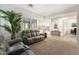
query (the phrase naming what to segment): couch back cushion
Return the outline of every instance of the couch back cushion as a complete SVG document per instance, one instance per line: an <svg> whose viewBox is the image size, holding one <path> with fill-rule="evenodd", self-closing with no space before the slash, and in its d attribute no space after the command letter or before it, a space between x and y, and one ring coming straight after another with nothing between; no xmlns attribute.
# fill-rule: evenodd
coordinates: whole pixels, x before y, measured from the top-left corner
<svg viewBox="0 0 79 59"><path fill-rule="evenodd" d="M26 36L26 37L30 38L31 36L30 30L26 30L22 32L22 36Z"/></svg>
<svg viewBox="0 0 79 59"><path fill-rule="evenodd" d="M31 34L32 37L36 36L36 34L35 30L30 30Z"/></svg>
<svg viewBox="0 0 79 59"><path fill-rule="evenodd" d="M37 36L41 35L40 34L40 31L39 30L35 30Z"/></svg>

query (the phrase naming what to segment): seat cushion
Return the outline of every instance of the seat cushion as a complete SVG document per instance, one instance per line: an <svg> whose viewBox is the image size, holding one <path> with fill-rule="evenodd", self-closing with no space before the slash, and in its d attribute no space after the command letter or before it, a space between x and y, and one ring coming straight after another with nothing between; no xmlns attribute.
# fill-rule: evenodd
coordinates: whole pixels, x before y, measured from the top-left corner
<svg viewBox="0 0 79 59"><path fill-rule="evenodd" d="M40 38L40 41L45 39L46 38L42 35L38 36L36 36Z"/></svg>
<svg viewBox="0 0 79 59"><path fill-rule="evenodd" d="M31 44L35 42L34 40L35 38L36 37L32 37L27 39L29 45L30 44Z"/></svg>
<svg viewBox="0 0 79 59"><path fill-rule="evenodd" d="M28 38L27 40L32 40L36 38L34 37L30 37L32 38Z"/></svg>
<svg viewBox="0 0 79 59"><path fill-rule="evenodd" d="M40 36L36 36L35 39L36 37L35 42L39 42L41 39L41 37Z"/></svg>

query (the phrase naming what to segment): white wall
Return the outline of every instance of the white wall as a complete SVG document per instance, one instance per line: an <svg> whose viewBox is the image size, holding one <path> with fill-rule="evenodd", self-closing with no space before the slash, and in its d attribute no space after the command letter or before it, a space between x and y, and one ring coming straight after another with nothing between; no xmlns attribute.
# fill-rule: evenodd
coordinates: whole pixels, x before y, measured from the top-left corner
<svg viewBox="0 0 79 59"><path fill-rule="evenodd" d="M77 13L77 42L79 46L79 10Z"/></svg>

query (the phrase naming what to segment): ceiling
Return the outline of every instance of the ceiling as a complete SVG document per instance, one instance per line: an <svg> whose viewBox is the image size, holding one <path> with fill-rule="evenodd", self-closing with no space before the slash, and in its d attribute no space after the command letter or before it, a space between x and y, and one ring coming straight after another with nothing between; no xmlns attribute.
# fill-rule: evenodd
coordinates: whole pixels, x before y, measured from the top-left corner
<svg viewBox="0 0 79 59"><path fill-rule="evenodd" d="M33 4L33 7L29 7L28 4L19 4L21 5L16 5L21 8L26 9L35 13L39 14L43 16L46 16L57 13L64 11L72 7L77 6L74 4Z"/></svg>

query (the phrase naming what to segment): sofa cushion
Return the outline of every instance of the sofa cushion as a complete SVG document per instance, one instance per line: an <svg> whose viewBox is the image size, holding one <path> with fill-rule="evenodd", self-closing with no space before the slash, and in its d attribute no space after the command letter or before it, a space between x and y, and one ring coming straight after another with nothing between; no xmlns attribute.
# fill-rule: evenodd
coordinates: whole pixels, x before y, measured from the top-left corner
<svg viewBox="0 0 79 59"><path fill-rule="evenodd" d="M27 30L22 32L22 36L26 36L26 37L30 38L31 36L30 30Z"/></svg>
<svg viewBox="0 0 79 59"><path fill-rule="evenodd" d="M32 37L27 39L28 40L28 44L31 44L35 42L35 40L34 42L35 37Z"/></svg>
<svg viewBox="0 0 79 59"><path fill-rule="evenodd" d="M42 38L39 36L34 37L37 39L38 39Z"/></svg>
<svg viewBox="0 0 79 59"><path fill-rule="evenodd" d="M7 49L7 54L14 54L14 55L22 53L24 50L25 52L25 48L22 44L22 42L18 42L20 43L17 43L11 46Z"/></svg>
<svg viewBox="0 0 79 59"><path fill-rule="evenodd" d="M36 36L34 41L37 42L39 42L41 38L40 36Z"/></svg>
<svg viewBox="0 0 79 59"><path fill-rule="evenodd" d="M35 30L37 36L41 35L40 34L39 30Z"/></svg>
<svg viewBox="0 0 79 59"><path fill-rule="evenodd" d="M36 36L36 34L35 30L30 30L31 34L32 37Z"/></svg>

